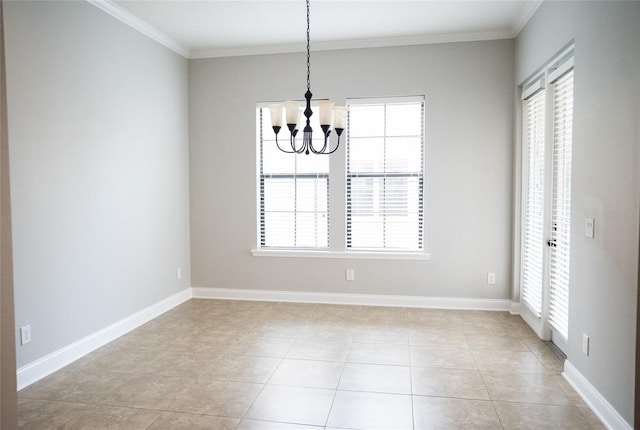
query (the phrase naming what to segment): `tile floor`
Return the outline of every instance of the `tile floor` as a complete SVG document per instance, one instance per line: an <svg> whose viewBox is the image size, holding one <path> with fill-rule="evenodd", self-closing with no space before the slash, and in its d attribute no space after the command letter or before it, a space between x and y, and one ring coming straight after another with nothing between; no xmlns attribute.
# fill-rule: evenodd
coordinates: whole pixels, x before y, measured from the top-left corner
<svg viewBox="0 0 640 430"><path fill-rule="evenodd" d="M562 364L520 319L503 312L490 312L205 300L191 300L42 380L19 392L20 429L144 429L315 430L324 429L475 429L605 429L601 423L561 376Z"/></svg>

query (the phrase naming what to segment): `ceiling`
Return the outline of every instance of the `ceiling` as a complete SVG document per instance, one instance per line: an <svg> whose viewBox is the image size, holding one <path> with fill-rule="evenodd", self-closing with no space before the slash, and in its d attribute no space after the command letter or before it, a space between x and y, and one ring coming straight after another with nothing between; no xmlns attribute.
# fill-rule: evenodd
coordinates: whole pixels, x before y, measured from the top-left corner
<svg viewBox="0 0 640 430"><path fill-rule="evenodd" d="M515 37L540 4L542 0L440 0L311 0L311 50L388 46L457 41L501 39ZM306 44L306 8L303 0L87 0L188 58L198 58L284 52L304 51Z"/></svg>

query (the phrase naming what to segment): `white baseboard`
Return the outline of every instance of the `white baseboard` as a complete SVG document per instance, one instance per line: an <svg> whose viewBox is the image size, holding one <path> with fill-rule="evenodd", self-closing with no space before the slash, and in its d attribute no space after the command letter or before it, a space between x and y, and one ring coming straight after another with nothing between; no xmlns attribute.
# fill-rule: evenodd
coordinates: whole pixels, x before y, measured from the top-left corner
<svg viewBox="0 0 640 430"><path fill-rule="evenodd" d="M150 306L103 329L24 366L17 370L17 388L20 390L45 377L78 359L104 345L151 320L171 309L188 300L192 297L191 288L184 290Z"/></svg>
<svg viewBox="0 0 640 430"><path fill-rule="evenodd" d="M521 303L517 302L511 301L509 311L511 315L521 315L522 310L522 306Z"/></svg>
<svg viewBox="0 0 640 430"><path fill-rule="evenodd" d="M594 412L607 428L611 430L632 430L633 428L596 389L568 360L565 360L563 376Z"/></svg>
<svg viewBox="0 0 640 430"><path fill-rule="evenodd" d="M193 298L266 301L336 304L423 308L476 310L505 311L510 311L512 301L507 299L450 298L442 297L432 297L385 295L308 292L263 290L192 287Z"/></svg>

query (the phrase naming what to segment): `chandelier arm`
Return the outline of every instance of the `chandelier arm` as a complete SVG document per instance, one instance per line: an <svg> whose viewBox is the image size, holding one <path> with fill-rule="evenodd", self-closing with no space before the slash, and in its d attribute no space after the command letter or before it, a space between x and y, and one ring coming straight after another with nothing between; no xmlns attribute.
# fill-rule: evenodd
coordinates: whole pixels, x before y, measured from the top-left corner
<svg viewBox="0 0 640 430"><path fill-rule="evenodd" d="M332 154L337 151L338 147L339 149L340 141L340 135L338 135L338 137L336 145L334 149L328 152L324 152L321 154L325 155L329 155Z"/></svg>
<svg viewBox="0 0 640 430"><path fill-rule="evenodd" d="M297 131L296 129L296 133L291 135L290 140L290 142L293 153L300 154L304 152L305 151L305 147L304 140L303 141L303 145L299 148L296 147L296 139Z"/></svg>
<svg viewBox="0 0 640 430"><path fill-rule="evenodd" d="M314 154L323 155L328 155L332 154L338 150L340 142L340 137L338 137L337 143L335 147L331 150L330 151L326 151L326 146L328 146L328 144L321 150L315 150L312 146L310 151L314 153Z"/></svg>
<svg viewBox="0 0 640 430"><path fill-rule="evenodd" d="M275 140L277 148L281 151L285 153L291 153L291 154L295 153L295 152L285 149L282 148L279 143L276 134L276 138Z"/></svg>

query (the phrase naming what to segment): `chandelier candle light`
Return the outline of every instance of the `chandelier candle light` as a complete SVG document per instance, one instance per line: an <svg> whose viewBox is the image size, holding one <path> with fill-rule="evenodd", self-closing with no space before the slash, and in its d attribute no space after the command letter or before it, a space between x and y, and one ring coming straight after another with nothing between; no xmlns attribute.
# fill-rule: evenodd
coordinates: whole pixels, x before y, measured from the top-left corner
<svg viewBox="0 0 640 430"><path fill-rule="evenodd" d="M335 102L328 100L321 100L317 101L319 108L319 121L324 137L324 145L318 149L314 147L312 140L313 131L310 122L310 118L313 114L311 107L312 94L310 90L310 15L309 11L310 0L306 0L307 12L307 90L305 94L306 104L306 109L300 113L300 101L286 101L282 104L269 105L272 125L276 138L276 146L282 151L288 153L307 154L311 153L330 155L338 149L341 135L345 128L346 122L347 110L346 106L334 106ZM286 124L290 132L290 141L291 149L283 149L278 142L278 133L282 127L283 117L283 110L286 118ZM336 147L329 151L328 140L333 127L338 137ZM306 117L306 123L303 130L302 146L296 142L296 137Z"/></svg>

